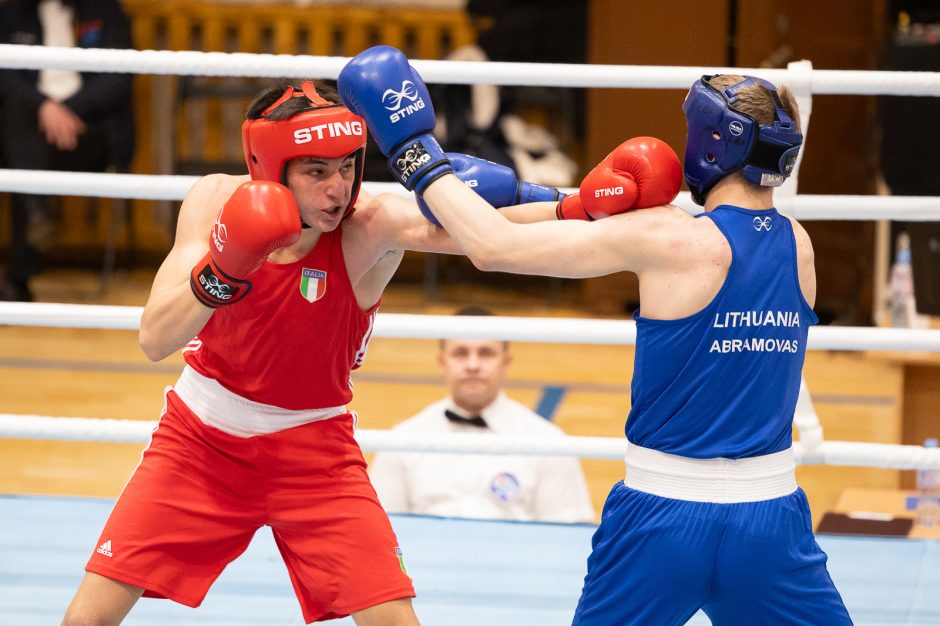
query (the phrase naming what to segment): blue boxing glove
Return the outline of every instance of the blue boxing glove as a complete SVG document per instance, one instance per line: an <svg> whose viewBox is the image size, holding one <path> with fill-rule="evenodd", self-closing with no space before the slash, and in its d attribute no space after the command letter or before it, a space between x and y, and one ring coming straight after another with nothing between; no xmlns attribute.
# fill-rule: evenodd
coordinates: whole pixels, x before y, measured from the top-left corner
<svg viewBox="0 0 940 626"><path fill-rule="evenodd" d="M515 172L512 168L487 160L460 153L446 153L458 177L495 208L545 201L556 202L564 196L557 188L519 181Z"/></svg>
<svg viewBox="0 0 940 626"><path fill-rule="evenodd" d="M432 134L435 123L433 107L425 84L400 51L390 46L374 46L351 58L338 76L338 90L343 102L350 111L364 118L382 153L388 157L389 169L394 177L407 189L421 194L428 185L439 177L453 171L442 149Z"/></svg>
<svg viewBox="0 0 940 626"><path fill-rule="evenodd" d="M457 177L495 208L503 207L542 201L557 202L566 196L555 188L519 181L513 169L494 162L459 153L445 153ZM440 224L421 197L417 196L417 202L420 210L428 220L439 226Z"/></svg>

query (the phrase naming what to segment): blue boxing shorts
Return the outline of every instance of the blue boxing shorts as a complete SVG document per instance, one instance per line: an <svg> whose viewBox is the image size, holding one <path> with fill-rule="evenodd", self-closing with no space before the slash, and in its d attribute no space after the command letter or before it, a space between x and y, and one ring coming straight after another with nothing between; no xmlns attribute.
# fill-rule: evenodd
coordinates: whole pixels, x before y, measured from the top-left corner
<svg viewBox="0 0 940 626"><path fill-rule="evenodd" d="M801 488L787 495L759 501L716 503L670 498L634 489L620 482L612 490L605 504L600 525L594 535L583 589L572 626L607 626L684 624L701 608L715 625L773 624L825 624L829 626L853 623L826 569L827 557L815 541L807 499Z"/></svg>

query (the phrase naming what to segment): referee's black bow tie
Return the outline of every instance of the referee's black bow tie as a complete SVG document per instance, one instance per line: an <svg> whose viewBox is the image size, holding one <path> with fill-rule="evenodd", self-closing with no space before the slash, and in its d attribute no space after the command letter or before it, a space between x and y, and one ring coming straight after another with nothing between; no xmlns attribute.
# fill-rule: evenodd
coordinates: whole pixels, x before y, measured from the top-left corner
<svg viewBox="0 0 940 626"><path fill-rule="evenodd" d="M469 417L465 417L451 410L445 410L444 413L447 419L453 422L470 426L486 428L488 425L482 417L478 415Z"/></svg>

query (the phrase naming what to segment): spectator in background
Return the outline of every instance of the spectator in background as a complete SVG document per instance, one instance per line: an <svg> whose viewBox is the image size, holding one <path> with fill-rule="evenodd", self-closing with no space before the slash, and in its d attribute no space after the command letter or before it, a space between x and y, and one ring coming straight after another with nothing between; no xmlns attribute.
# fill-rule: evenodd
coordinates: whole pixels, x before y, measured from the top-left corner
<svg viewBox="0 0 940 626"><path fill-rule="evenodd" d="M111 167L118 171L129 169L134 141L131 99L132 76L128 74L75 72L63 70L19 70L2 68L0 73L3 89L0 141L4 168L74 171L102 171ZM117 0L0 0L0 43L90 48L132 48L129 20ZM53 242L54 220L48 197L15 193L12 198L11 239L6 272L0 291L0 300L31 301L29 279L40 270L41 251L49 248Z"/></svg>
<svg viewBox="0 0 940 626"><path fill-rule="evenodd" d="M464 153L491 161L514 169L520 178L534 183L556 187L566 187L573 184L578 170L577 164L561 150L558 138L548 129L540 125L527 122L512 105L503 103L501 87L485 84L463 85L431 85L429 89L437 114L434 134L446 151ZM482 62L489 60L483 49L475 45L466 45L448 54L448 60Z"/></svg>
<svg viewBox="0 0 940 626"><path fill-rule="evenodd" d="M460 517L563 522L594 522L594 512L578 459L493 455L396 453L377 453L370 467L370 476L382 504L387 511ZM451 339L440 341L439 361L450 395L396 426L396 431L417 433L488 434L525 435L535 437L556 437L564 434L558 427L504 394L502 388L512 358L507 341ZM477 307L465 307L456 315L492 315L488 310Z"/></svg>

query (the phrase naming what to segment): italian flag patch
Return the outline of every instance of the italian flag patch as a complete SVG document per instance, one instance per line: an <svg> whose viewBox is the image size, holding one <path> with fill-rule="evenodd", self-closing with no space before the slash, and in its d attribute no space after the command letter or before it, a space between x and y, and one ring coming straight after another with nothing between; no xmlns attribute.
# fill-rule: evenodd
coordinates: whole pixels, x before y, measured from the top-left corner
<svg viewBox="0 0 940 626"><path fill-rule="evenodd" d="M401 570L407 575L408 574L407 570L402 551L400 547L396 546L395 551L396 555L398 559Z"/></svg>
<svg viewBox="0 0 940 626"><path fill-rule="evenodd" d="M307 301L312 303L321 298L325 295L327 274L325 271L307 268L303 268L300 283L300 293Z"/></svg>

